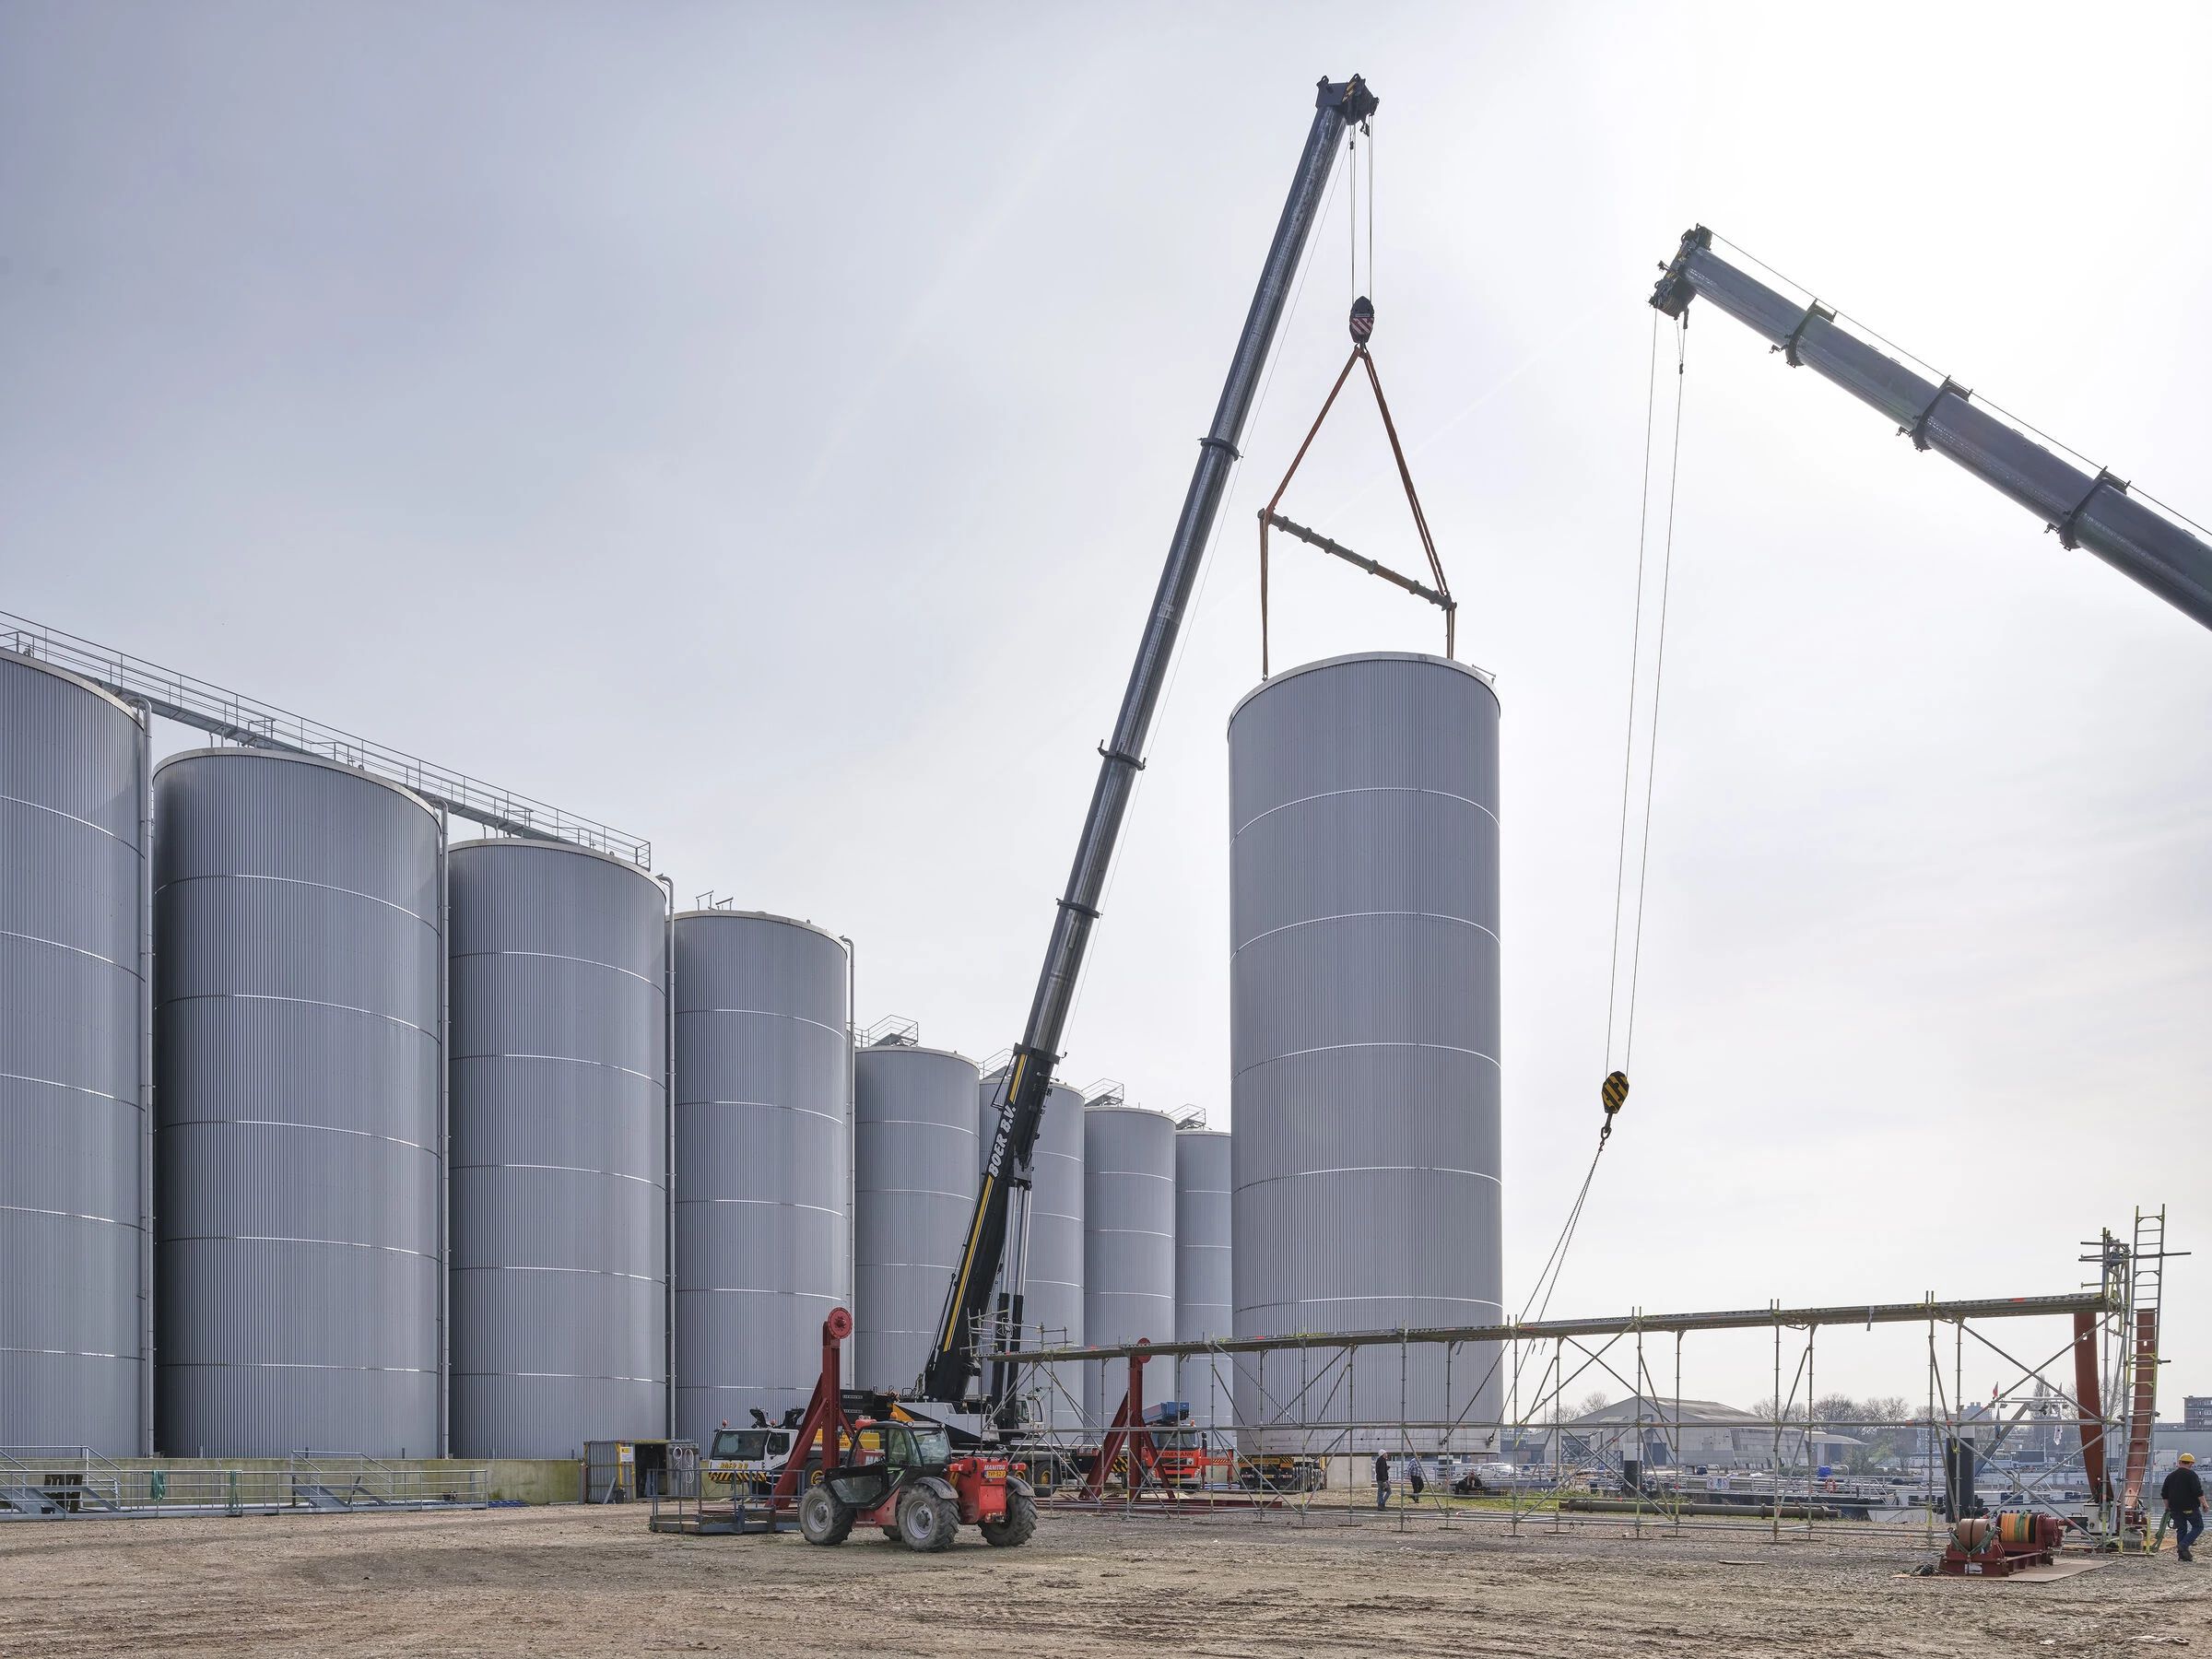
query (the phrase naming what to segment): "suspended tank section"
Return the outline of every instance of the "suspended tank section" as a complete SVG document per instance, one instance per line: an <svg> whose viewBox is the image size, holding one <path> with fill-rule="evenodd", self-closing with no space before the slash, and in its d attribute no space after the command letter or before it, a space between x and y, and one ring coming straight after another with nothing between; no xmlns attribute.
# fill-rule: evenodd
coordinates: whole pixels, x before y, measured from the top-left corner
<svg viewBox="0 0 2212 1659"><path fill-rule="evenodd" d="M144 911L147 736L134 712L104 690L19 654L0 652L0 853L7 876L0 890L0 1446L84 1446L111 1458L151 1453L147 1295Z"/></svg>
<svg viewBox="0 0 2212 1659"><path fill-rule="evenodd" d="M591 1439L657 1439L666 1434L666 908L662 886L630 861L558 843L503 839L458 843L449 852L452 1268L451 1441L454 1456L577 1457Z"/></svg>
<svg viewBox="0 0 2212 1659"><path fill-rule="evenodd" d="M198 749L170 758L155 771L157 1441L165 1454L276 1457L312 1447L390 1457L438 1455L441 1430L441 823L407 791L333 762L260 749Z"/></svg>
<svg viewBox="0 0 2212 1659"><path fill-rule="evenodd" d="M1175 1136L1175 1339L1179 1342L1227 1338L1234 1333L1231 1258L1231 1147L1229 1134L1186 1124ZM1232 1368L1225 1357L1190 1356L1177 1359L1175 1398L1189 1403L1194 1426L1228 1425L1232 1418Z"/></svg>
<svg viewBox="0 0 2212 1659"><path fill-rule="evenodd" d="M1084 1304L1087 1344L1100 1345L1172 1341L1176 1327L1176 1124L1163 1113L1124 1105L1098 1105L1083 1110L1085 1210ZM1085 1419L1093 1426L1110 1421L1127 1390L1125 1360L1087 1361L1083 1377Z"/></svg>
<svg viewBox="0 0 2212 1659"><path fill-rule="evenodd" d="M1448 658L1394 653L1337 657L1278 674L1239 702L1229 725L1231 816L1232 1274L1236 1336L1494 1323L1501 1316L1498 700L1485 676ZM1270 1372L1263 1390L1253 1361L1238 1365L1239 1421L1399 1416L1398 1356L1373 1350L1327 1401L1299 1401L1294 1379ZM1500 1395L1489 1351L1460 1348L1447 1370L1441 1349L1412 1357L1403 1408L1408 1419L1496 1424ZM1493 1431L1488 1426L1459 1437L1476 1448Z"/></svg>
<svg viewBox="0 0 2212 1659"><path fill-rule="evenodd" d="M752 912L705 909L675 917L675 1241L676 1435L706 1445L721 1422L745 1426L757 1406L771 1420L807 1402L820 1369L822 1321L850 1295L849 1215L851 1048L848 949L837 937L806 922Z"/></svg>
<svg viewBox="0 0 2212 1659"><path fill-rule="evenodd" d="M1049 1091L1033 1155L1027 1237L1027 1273L1020 1346L1030 1348L1083 1345L1087 1341L1084 1298L1085 1204L1085 1105L1079 1090L1055 1082ZM1058 1365L1023 1372L1019 1386L1030 1397L1032 1416L1045 1428L1075 1429L1082 1419L1083 1387L1079 1366ZM1002 1068L982 1078L978 1096L978 1174L1000 1119L1006 1074Z"/></svg>
<svg viewBox="0 0 2212 1659"><path fill-rule="evenodd" d="M976 1175L978 1067L958 1053L905 1043L861 1048L855 1053L853 1329L850 1381L857 1386L903 1392L914 1387L924 1370L971 1206Z"/></svg>

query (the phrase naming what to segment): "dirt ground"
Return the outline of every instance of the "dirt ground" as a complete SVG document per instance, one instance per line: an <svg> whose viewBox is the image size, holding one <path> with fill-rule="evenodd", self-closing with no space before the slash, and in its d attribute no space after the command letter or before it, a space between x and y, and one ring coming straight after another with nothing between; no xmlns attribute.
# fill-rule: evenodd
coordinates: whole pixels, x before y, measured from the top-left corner
<svg viewBox="0 0 2212 1659"><path fill-rule="evenodd" d="M2171 1643L2212 1648L2212 1568L2136 1557L2049 1583L1899 1577L1925 1558L1916 1540L1778 1544L1743 1534L1628 1536L1611 1526L1563 1535L1424 1519L1404 1530L1372 1517L1159 1519L1048 1514L1029 1548L996 1551L969 1529L947 1555L920 1557L868 1534L831 1550L783 1537L689 1538L649 1535L641 1510L562 1508L434 1514L29 1523L0 1524L0 1654L104 1656L120 1653L406 1655L742 1653L747 1655L1193 1653L1201 1655L1789 1653L1818 1655L2140 1654Z"/></svg>

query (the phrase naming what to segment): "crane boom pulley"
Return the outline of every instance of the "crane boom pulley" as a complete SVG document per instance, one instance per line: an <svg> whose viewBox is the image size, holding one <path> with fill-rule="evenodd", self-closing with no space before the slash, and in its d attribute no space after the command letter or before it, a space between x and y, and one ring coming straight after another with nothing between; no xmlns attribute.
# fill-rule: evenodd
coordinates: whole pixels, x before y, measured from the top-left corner
<svg viewBox="0 0 2212 1659"><path fill-rule="evenodd" d="M1941 453L2040 517L2068 549L2085 547L2206 628L2212 628L2212 546L2130 495L2128 483L2105 469L2086 473L1973 401L1971 390L1946 377L1938 385L1839 325L1836 311L1817 301L1803 306L1733 265L1712 252L1713 233L1700 225L1687 232L1651 296L1651 305L1677 319L1699 296L1766 337L1792 367L1808 367L1891 418L1919 449Z"/></svg>

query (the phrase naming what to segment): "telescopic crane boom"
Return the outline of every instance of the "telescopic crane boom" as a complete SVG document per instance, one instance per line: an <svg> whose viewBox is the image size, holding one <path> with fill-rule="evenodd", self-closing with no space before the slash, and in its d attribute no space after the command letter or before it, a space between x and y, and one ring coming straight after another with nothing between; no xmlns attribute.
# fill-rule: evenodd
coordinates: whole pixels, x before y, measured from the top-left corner
<svg viewBox="0 0 2212 1659"><path fill-rule="evenodd" d="M2212 546L2128 496L2128 484L2101 469L2093 477L1973 403L1971 391L1947 379L1936 385L1836 324L1834 312L1815 301L1808 307L1776 292L1713 253L1712 232L1700 226L1686 233L1650 301L1668 316L1679 317L1699 295L1767 338L1793 367L1809 367L1887 416L1921 449L1940 452L2042 519L2068 548L2086 547L2201 624L2212 629Z"/></svg>
<svg viewBox="0 0 2212 1659"><path fill-rule="evenodd" d="M976 1372L974 1334L998 1281L1013 1190L1028 1186L1031 1160L1073 993L1153 715L1250 409L1345 130L1365 121L1378 104L1359 76L1344 83L1320 82L1313 117L1288 194L1179 518L1112 737L1100 747L1101 764L1021 1041L1013 1049L1001 1096L1001 1112L920 1392L929 1400L956 1405L965 1399ZM1009 1288L1018 1293L1018 1262L1008 1274Z"/></svg>

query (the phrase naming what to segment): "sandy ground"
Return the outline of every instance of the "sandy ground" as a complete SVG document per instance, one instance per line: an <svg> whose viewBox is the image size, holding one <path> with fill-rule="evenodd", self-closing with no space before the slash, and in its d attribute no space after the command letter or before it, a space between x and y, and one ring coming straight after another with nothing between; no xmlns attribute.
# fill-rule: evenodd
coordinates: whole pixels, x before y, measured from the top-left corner
<svg viewBox="0 0 2212 1659"><path fill-rule="evenodd" d="M0 1524L0 1653L15 1655L199 1654L1094 1654L1138 1652L1212 1655L1793 1653L1829 1655L2143 1654L2177 1642L2212 1650L2212 1566L2183 1568L2171 1556L2118 1560L2054 1583L1989 1583L1898 1576L1926 1557L1903 1542L1774 1543L1743 1535L1630 1537L1611 1527L1564 1535L1426 1520L1405 1529L1369 1518L1164 1520L1048 1514L1029 1548L995 1551L970 1529L947 1555L921 1558L867 1534L831 1550L785 1537L686 1538L649 1535L641 1510L566 1508L441 1514Z"/></svg>

